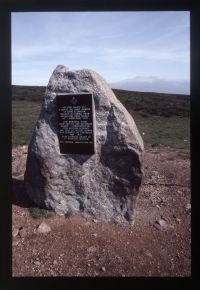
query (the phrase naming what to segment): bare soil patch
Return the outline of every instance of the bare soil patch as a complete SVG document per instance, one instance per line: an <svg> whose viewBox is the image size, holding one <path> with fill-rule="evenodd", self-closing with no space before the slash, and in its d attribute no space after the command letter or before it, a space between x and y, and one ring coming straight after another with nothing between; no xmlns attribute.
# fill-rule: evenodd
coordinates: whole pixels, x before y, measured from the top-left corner
<svg viewBox="0 0 200 290"><path fill-rule="evenodd" d="M182 155L179 150L161 146L152 147L146 146L144 165L145 173L144 181L139 194L134 225L128 226L109 224L99 220L87 220L79 215L68 218L57 216L35 219L30 215L29 208L34 206L26 196L23 182L27 153L27 146L21 146L12 150L13 168L13 226L13 276L125 276L139 276L143 277L152 276L162 277L164 276L191 276L191 229L190 220L191 216L190 191L190 160ZM52 229L45 233L40 233L37 228L43 221Z"/></svg>

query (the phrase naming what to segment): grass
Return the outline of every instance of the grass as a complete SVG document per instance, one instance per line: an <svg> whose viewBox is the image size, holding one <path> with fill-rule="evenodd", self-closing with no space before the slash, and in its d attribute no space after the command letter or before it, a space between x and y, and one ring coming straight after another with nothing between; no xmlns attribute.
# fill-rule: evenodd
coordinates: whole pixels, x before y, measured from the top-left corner
<svg viewBox="0 0 200 290"><path fill-rule="evenodd" d="M12 147L14 148L19 145L24 145L30 142L33 130L40 112L41 106L41 102L25 101L12 100Z"/></svg>
<svg viewBox="0 0 200 290"><path fill-rule="evenodd" d="M12 100L18 100L37 101L35 102L41 101L44 95L45 91L45 87L43 86L19 86L13 85L12 88Z"/></svg>
<svg viewBox="0 0 200 290"><path fill-rule="evenodd" d="M55 214L56 213L52 210L49 210L35 207L33 208L29 208L29 212L32 218L36 219L43 218L49 218L54 216Z"/></svg>
<svg viewBox="0 0 200 290"><path fill-rule="evenodd" d="M141 135L145 143L154 144L160 144L180 149L184 153L189 153L190 149L190 101L189 96L183 95L173 95L150 93L131 92L122 90L114 90L115 94L124 105L133 117ZM13 148L19 145L29 144L33 130L40 112L43 95L44 95L45 87L41 87L13 86L12 117L12 144Z"/></svg>
<svg viewBox="0 0 200 290"><path fill-rule="evenodd" d="M188 95L183 95L158 93L140 92L129 91L121 90L113 90L115 94L118 98L125 106L130 108L136 112L141 112L144 116L149 114L161 116L166 117L176 116L185 117L190 117L190 99Z"/></svg>
<svg viewBox="0 0 200 290"><path fill-rule="evenodd" d="M173 116L169 118L167 117L152 115L148 117L144 117L137 113L132 112L132 116L133 116L138 128L141 135L145 143L156 144L160 144L171 147L181 149L188 151L190 150L190 121L189 117L183 117Z"/></svg>

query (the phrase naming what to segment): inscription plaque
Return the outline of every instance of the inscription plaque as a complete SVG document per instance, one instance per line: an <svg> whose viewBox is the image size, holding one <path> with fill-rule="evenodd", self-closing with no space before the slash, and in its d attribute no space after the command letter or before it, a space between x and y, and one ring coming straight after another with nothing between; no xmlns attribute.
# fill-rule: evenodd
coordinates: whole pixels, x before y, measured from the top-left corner
<svg viewBox="0 0 200 290"><path fill-rule="evenodd" d="M95 146L94 123L94 106L93 95L90 93L81 93L73 94L61 93L56 95L56 99L58 115L58 133L60 149L60 152L64 154L95 154Z"/></svg>

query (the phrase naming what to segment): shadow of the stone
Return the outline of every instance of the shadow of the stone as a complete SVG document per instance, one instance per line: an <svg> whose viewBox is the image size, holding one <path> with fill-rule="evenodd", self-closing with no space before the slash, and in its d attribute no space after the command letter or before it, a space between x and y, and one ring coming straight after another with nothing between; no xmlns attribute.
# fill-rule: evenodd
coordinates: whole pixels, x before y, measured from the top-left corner
<svg viewBox="0 0 200 290"><path fill-rule="evenodd" d="M24 182L23 180L19 180L14 178L12 178L12 204L13 204L20 207L26 208L35 207L35 205L33 201L31 200L30 199L26 193L25 186L24 187Z"/></svg>

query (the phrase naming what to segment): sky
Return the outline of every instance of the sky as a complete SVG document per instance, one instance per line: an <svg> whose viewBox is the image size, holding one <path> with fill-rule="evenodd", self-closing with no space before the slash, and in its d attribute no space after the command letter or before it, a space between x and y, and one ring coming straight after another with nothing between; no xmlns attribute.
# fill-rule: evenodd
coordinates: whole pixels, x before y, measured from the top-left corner
<svg viewBox="0 0 200 290"><path fill-rule="evenodd" d="M186 11L159 11L155 12L36 12L12 13L12 85L39 85L46 86L53 71L58 64L66 65L70 70L85 69L91 69L97 72L113 87L134 90L190 94L190 14Z"/></svg>

